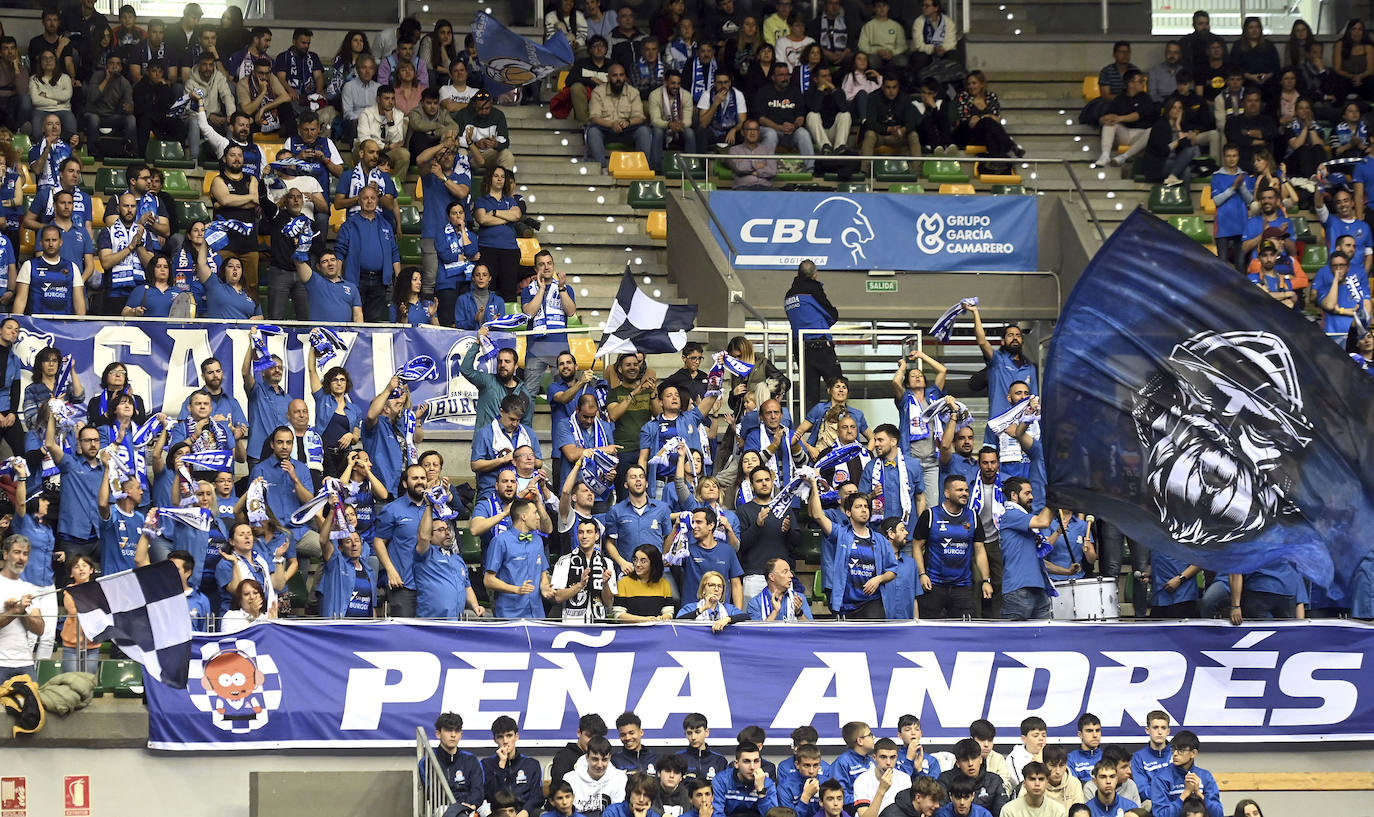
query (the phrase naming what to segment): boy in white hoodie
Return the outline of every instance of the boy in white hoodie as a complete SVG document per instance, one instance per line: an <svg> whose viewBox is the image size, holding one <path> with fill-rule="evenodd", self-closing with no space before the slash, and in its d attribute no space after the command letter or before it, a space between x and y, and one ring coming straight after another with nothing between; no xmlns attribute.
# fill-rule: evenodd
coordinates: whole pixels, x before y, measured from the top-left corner
<svg viewBox="0 0 1374 817"><path fill-rule="evenodd" d="M1022 744L1014 748L1008 755L1009 774L1013 784L1012 791L1023 781L1023 766L1032 761L1043 761L1042 753L1047 741L1047 727L1043 719L1032 716L1023 720L1020 726Z"/></svg>
<svg viewBox="0 0 1374 817"><path fill-rule="evenodd" d="M600 817L603 811L610 805L624 800L628 780L625 772L611 764L612 746L606 737L596 737L588 741L586 755L575 763L573 770L563 778L572 788L574 795L574 807L577 812L588 817Z"/></svg>

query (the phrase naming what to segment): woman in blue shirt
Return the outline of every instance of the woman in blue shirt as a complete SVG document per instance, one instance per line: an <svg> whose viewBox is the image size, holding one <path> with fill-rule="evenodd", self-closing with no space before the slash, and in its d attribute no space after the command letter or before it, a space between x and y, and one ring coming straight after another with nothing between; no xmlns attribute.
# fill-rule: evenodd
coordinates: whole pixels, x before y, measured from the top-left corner
<svg viewBox="0 0 1374 817"><path fill-rule="evenodd" d="M419 266L408 266L401 269L393 284L393 302L390 308L391 322L412 326L437 325L436 316L437 306L435 300L421 297L422 287L422 272Z"/></svg>
<svg viewBox="0 0 1374 817"><path fill-rule="evenodd" d="M713 631L717 633L733 622L749 620L749 615L724 600L725 580L719 571L708 571L700 578L697 600L684 605L677 615L677 619L710 623Z"/></svg>
<svg viewBox="0 0 1374 817"><path fill-rule="evenodd" d="M447 223L442 233L434 242L439 265L434 286L434 294L438 304L438 319L443 326L453 327L455 320L455 305L459 297L468 291L473 268L473 262L478 254L478 244L475 237L467 230L467 214L462 201L452 201L447 209Z"/></svg>
<svg viewBox="0 0 1374 817"><path fill-rule="evenodd" d="M894 397L899 414L898 428L902 450L920 462L922 466L926 497L939 497L943 493L939 484L939 451L938 442L943 430L938 419L930 422L923 421L921 415L931 404L943 398L948 369L923 351L912 350L901 360L892 381ZM921 365L922 360L934 371L934 385L929 385Z"/></svg>
<svg viewBox="0 0 1374 817"><path fill-rule="evenodd" d="M478 263L473 266L470 288L456 299L454 311L454 324L458 329L476 330L484 323L503 315L505 310L505 301L490 289L492 275L485 263Z"/></svg>
<svg viewBox="0 0 1374 817"><path fill-rule="evenodd" d="M332 538L333 516L331 505L326 507L320 516L320 539L324 564L324 571L319 583L319 591L322 597L320 615L326 618L372 618L376 600L376 573L364 555L361 534L356 531L337 541Z"/></svg>
<svg viewBox="0 0 1374 817"><path fill-rule="evenodd" d="M26 442L28 451L39 450L43 447L43 433L46 427L49 400L53 397L62 358L61 352L52 347L46 347L37 353L30 383L24 389L21 403L24 426L28 434ZM72 376L67 385L65 394L60 396L68 402L77 405L86 398L79 377ZM69 434L71 449L75 451L75 439Z"/></svg>
<svg viewBox="0 0 1374 817"><path fill-rule="evenodd" d="M197 262L201 248L205 246L206 221L196 220L187 227L182 245L172 258L172 285L179 290L191 292L195 299L197 315L204 316L206 308L206 291L197 274Z"/></svg>
<svg viewBox="0 0 1374 817"><path fill-rule="evenodd" d="M315 432L319 434L326 454L326 462L330 460L330 452L347 450L361 439L361 426L365 411L350 398L352 388L351 375L341 366L333 366L325 374L321 383L315 352L312 347L308 352L308 372L311 391L315 401ZM326 467L327 472L333 473L333 469Z"/></svg>
<svg viewBox="0 0 1374 817"><path fill-rule="evenodd" d="M151 280L147 283L138 285L131 293L122 311L123 317L147 317L164 318L169 316L173 300L181 291L173 286L171 280L171 263L167 256L158 253L152 258Z"/></svg>
<svg viewBox="0 0 1374 817"><path fill-rule="evenodd" d="M494 290L506 301L513 301L518 297L520 280L522 276L519 249L514 225L523 219L525 212L523 200L514 194L515 177L513 172L499 165L493 165L483 181L482 195L475 203L475 220L479 227L478 239L483 261L491 271L494 281Z"/></svg>
<svg viewBox="0 0 1374 817"><path fill-rule="evenodd" d="M243 263L237 258L229 258L221 264L218 274L212 274L209 259L208 245L203 245L198 249L197 272L200 281L205 285L207 306L205 317L235 321L261 319L261 310L254 298L243 289Z"/></svg>

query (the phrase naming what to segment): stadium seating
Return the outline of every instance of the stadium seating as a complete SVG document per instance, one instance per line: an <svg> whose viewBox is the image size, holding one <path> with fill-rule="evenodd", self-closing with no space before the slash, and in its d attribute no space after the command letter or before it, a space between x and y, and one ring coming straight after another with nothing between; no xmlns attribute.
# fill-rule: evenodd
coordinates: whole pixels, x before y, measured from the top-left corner
<svg viewBox="0 0 1374 817"><path fill-rule="evenodd" d="M145 156L147 161L164 170L171 168L190 169L195 167L195 162L186 156L185 150L179 142L174 141L150 140Z"/></svg>
<svg viewBox="0 0 1374 817"><path fill-rule="evenodd" d="M963 170L959 162L948 160L926 160L923 167L923 174L927 180L933 183L967 183L970 179L968 173Z"/></svg>
<svg viewBox="0 0 1374 817"><path fill-rule="evenodd" d="M1158 214L1193 214L1193 208L1187 187L1183 185L1166 186L1157 184L1151 191L1148 204L1149 211Z"/></svg>
<svg viewBox="0 0 1374 817"><path fill-rule="evenodd" d="M105 195L114 195L129 188L122 168L108 166L100 168L97 172L95 188L98 193Z"/></svg>
<svg viewBox="0 0 1374 817"><path fill-rule="evenodd" d="M399 207L400 215L400 227L402 235L419 235L421 230L421 209L415 205L405 205Z"/></svg>
<svg viewBox="0 0 1374 817"><path fill-rule="evenodd" d="M101 661L98 677L97 697L110 694L117 698L134 698L141 697L143 693L143 673L139 664L131 660L120 659Z"/></svg>
<svg viewBox="0 0 1374 817"><path fill-rule="evenodd" d="M610 174L618 181L639 180L653 180L656 175L649 165L647 158L643 153L635 151L614 151L610 154L609 165Z"/></svg>
<svg viewBox="0 0 1374 817"><path fill-rule="evenodd" d="M646 226L646 231L652 239L658 240L667 241L667 213L663 210L655 210L650 213Z"/></svg>
<svg viewBox="0 0 1374 817"><path fill-rule="evenodd" d="M164 179L163 190L176 199L199 199L199 194L189 181L185 170L173 169L164 171Z"/></svg>
<svg viewBox="0 0 1374 817"><path fill-rule="evenodd" d="M909 163L904 160L891 160L885 159L874 162L874 175L877 182L918 182L919 174L912 171Z"/></svg>
<svg viewBox="0 0 1374 817"><path fill-rule="evenodd" d="M1213 237L1211 231L1202 217L1194 215L1171 215L1168 220L1170 224L1198 243L1205 245L1212 243Z"/></svg>
<svg viewBox="0 0 1374 817"><path fill-rule="evenodd" d="M630 186L627 201L630 206L637 210L663 209L665 200L664 182L660 180L651 181L633 181Z"/></svg>

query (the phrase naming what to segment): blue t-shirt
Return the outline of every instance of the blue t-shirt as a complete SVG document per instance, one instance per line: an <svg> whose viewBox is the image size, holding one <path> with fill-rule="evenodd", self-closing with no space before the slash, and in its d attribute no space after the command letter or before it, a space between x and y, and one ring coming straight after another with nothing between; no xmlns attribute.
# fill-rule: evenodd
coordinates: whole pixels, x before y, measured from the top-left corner
<svg viewBox="0 0 1374 817"><path fill-rule="evenodd" d="M392 564L408 589L416 589L414 574L414 559L420 523L425 507L423 502L417 504L406 495L388 503L379 515L375 525L373 538L383 540Z"/></svg>
<svg viewBox="0 0 1374 817"><path fill-rule="evenodd" d="M1072 575L1057 575L1050 577L1055 581L1065 581L1080 578L1084 575L1081 567L1084 563L1083 547L1088 531L1087 521L1074 516L1070 516L1066 534L1062 529L1060 518L1056 517L1053 521L1050 530L1051 534L1058 530L1059 535L1052 543L1052 550L1047 559L1056 565L1067 568L1076 563L1080 565L1080 569Z"/></svg>
<svg viewBox="0 0 1374 817"><path fill-rule="evenodd" d="M1200 599L1196 577L1182 581L1176 590L1169 590L1166 585L1174 577L1182 575L1187 565L1158 550L1153 550L1150 555L1151 573L1151 597L1150 602L1152 607L1164 607Z"/></svg>
<svg viewBox="0 0 1374 817"><path fill-rule="evenodd" d="M738 556L730 546L717 543L710 549L703 547L698 542L691 542L688 546L688 557L682 562L684 597L694 597L702 576L707 572L716 571L725 577L724 598L730 599L730 579L742 578L744 574Z"/></svg>
<svg viewBox="0 0 1374 817"><path fill-rule="evenodd" d="M469 585L467 564L459 551L431 546L422 552L417 549L414 553L414 568L417 585L417 614L423 618L446 618L451 619L460 617L466 605L466 595Z"/></svg>
<svg viewBox="0 0 1374 817"><path fill-rule="evenodd" d="M999 527L1001 548L1004 562L1002 592L1007 593L1023 588L1032 588L1050 591L1050 584L1043 564L1037 553L1038 542L1034 531L1031 527L1032 514L1013 502L1008 502Z"/></svg>
<svg viewBox="0 0 1374 817"><path fill-rule="evenodd" d="M421 298L416 304L410 305L407 311L406 322L409 327L416 327L424 325L432 325L437 323L437 318L435 314L431 314L431 308L436 306L436 302L432 299ZM399 308L394 302L390 307L390 322L395 323L400 323Z"/></svg>
<svg viewBox="0 0 1374 817"><path fill-rule="evenodd" d="M483 249L517 249L516 236L513 224L506 223L496 226L480 226L478 232L478 244ZM474 210L485 210L491 213L517 207L518 203L514 196L498 198L487 194L477 199L474 205Z"/></svg>
<svg viewBox="0 0 1374 817"><path fill-rule="evenodd" d="M353 307L362 308L360 294L357 286L345 280L332 282L315 272L306 282L305 286L309 300L310 314L313 321L328 324L345 324L353 322Z"/></svg>
<svg viewBox="0 0 1374 817"><path fill-rule="evenodd" d="M109 518L101 520L102 572L107 575L134 568L137 545L140 538L139 530L145 517L137 511L126 515L113 503L109 508Z"/></svg>
<svg viewBox="0 0 1374 817"><path fill-rule="evenodd" d="M217 275L212 275L205 281L207 306L205 318L232 320L247 320L262 314L259 306L249 294L240 291L221 281Z"/></svg>
<svg viewBox="0 0 1374 817"><path fill-rule="evenodd" d="M431 172L426 172L420 177L425 206L421 214L421 236L437 241L448 222L447 214L449 207L456 197L451 193L444 181L468 186L471 192L472 183L471 167L468 156L460 152L456 156L454 167L441 180ZM470 191L467 200L472 200Z"/></svg>
<svg viewBox="0 0 1374 817"><path fill-rule="evenodd" d="M170 286L164 290L159 289L155 286L147 284L139 284L130 294L127 304L131 308L143 307L145 311L143 317L153 317L164 318L169 316L173 300L182 291Z"/></svg>
<svg viewBox="0 0 1374 817"><path fill-rule="evenodd" d="M1332 211L1326 208L1316 210L1316 212L1326 232L1328 252L1334 252L1340 238L1349 234L1355 239L1356 247L1354 256L1351 260L1351 266L1363 266L1364 257L1374 251L1374 243L1371 239L1371 232L1367 223L1361 220L1352 218L1349 222L1340 218Z"/></svg>
<svg viewBox="0 0 1374 817"><path fill-rule="evenodd" d="M606 516L607 536L614 541L617 550L625 559L638 546L648 544L662 549L665 537L672 528L671 514L667 504L650 498L643 508L635 509L627 498L611 507Z"/></svg>
<svg viewBox="0 0 1374 817"><path fill-rule="evenodd" d="M870 538L854 537L847 560L847 581L844 586L843 601L835 607L837 612L850 612L879 597L864 592L863 588L866 583L877 575L876 554L875 547L886 546L870 528Z"/></svg>
<svg viewBox="0 0 1374 817"><path fill-rule="evenodd" d="M808 443L815 445L817 441L821 422L825 414L832 407L832 402L827 400L816 404L806 413L805 420L812 425L807 438ZM869 427L863 412L851 404L846 410L848 414L854 418L857 424L860 438Z"/></svg>
<svg viewBox="0 0 1374 817"><path fill-rule="evenodd" d="M16 516L13 525L13 531L28 538L30 545L29 559L19 579L40 588L54 586L53 556L55 548L55 536L54 531L30 512L22 516Z"/></svg>
<svg viewBox="0 0 1374 817"><path fill-rule="evenodd" d="M541 575L548 567L542 534L537 531L522 535L512 527L492 539L484 563L484 569L502 581L518 587L529 581L533 586L533 593L521 594L492 591L492 611L497 618L544 618L544 612L541 593Z"/></svg>
<svg viewBox="0 0 1374 817"><path fill-rule="evenodd" d="M1245 177L1242 171L1229 172L1220 168L1211 176L1211 193L1217 208L1215 216L1216 235L1220 237L1237 237L1242 235L1248 216L1248 202L1251 197L1250 189L1243 184L1239 189L1232 189L1237 176Z"/></svg>
<svg viewBox="0 0 1374 817"><path fill-rule="evenodd" d="M1264 215L1260 214L1252 216L1247 220L1245 228L1242 234L1242 240L1247 241L1260 236L1266 228L1271 227L1284 230L1291 237L1295 233L1290 219L1284 216L1281 212L1277 212L1275 218L1266 224ZM1246 259L1252 259L1257 257L1257 249L1247 253Z"/></svg>
<svg viewBox="0 0 1374 817"><path fill-rule="evenodd" d="M1370 298L1370 284L1362 264L1352 262L1347 271L1347 281L1336 288L1337 292L1337 306L1341 309L1359 309L1362 305L1362 300ZM1343 341L1354 319L1352 316L1335 314L1323 311L1323 329L1328 335L1338 336ZM1329 265L1325 265L1317 272L1313 280L1313 288L1314 296L1318 303L1325 298L1335 280ZM1350 286L1351 277L1356 282L1356 286L1362 298L1357 299Z"/></svg>

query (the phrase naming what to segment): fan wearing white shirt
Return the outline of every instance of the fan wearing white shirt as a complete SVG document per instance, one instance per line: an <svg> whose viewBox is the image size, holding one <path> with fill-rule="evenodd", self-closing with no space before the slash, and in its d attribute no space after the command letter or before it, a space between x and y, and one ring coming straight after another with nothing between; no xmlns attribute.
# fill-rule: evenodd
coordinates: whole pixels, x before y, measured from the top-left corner
<svg viewBox="0 0 1374 817"><path fill-rule="evenodd" d="M887 737L877 741L874 746L875 765L858 776L854 783L854 801L856 817L878 817L882 810L893 804L898 793L911 789L911 777L896 768L899 751L897 743Z"/></svg>

